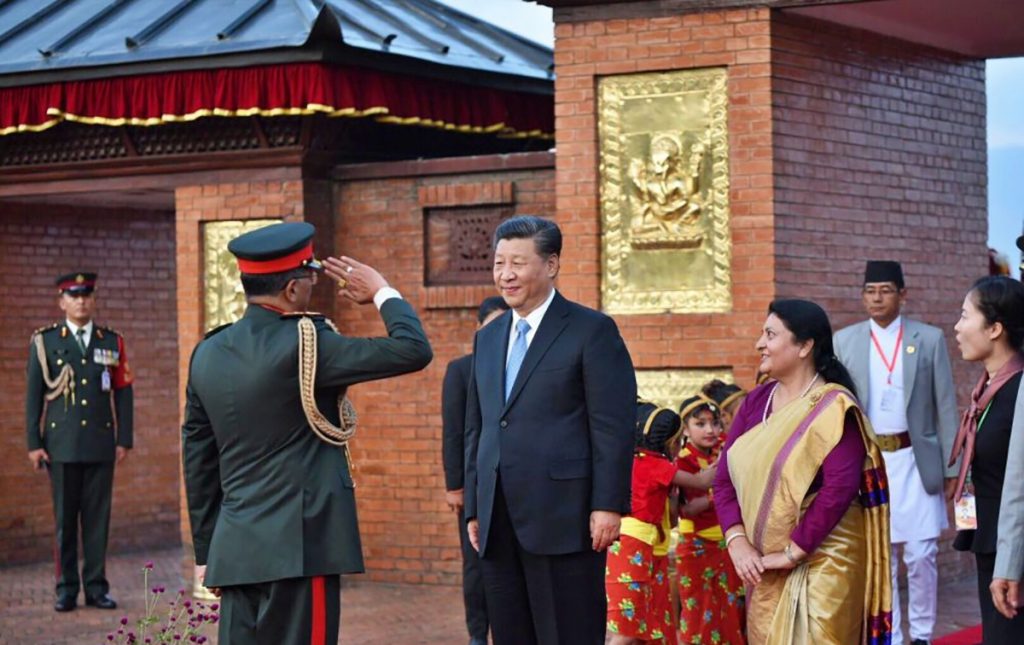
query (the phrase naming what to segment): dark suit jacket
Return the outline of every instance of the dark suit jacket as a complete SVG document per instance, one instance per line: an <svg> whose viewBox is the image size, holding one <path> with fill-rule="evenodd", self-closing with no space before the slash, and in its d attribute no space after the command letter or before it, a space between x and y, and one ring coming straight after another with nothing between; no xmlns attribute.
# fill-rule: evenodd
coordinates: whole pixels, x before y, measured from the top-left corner
<svg viewBox="0 0 1024 645"><path fill-rule="evenodd" d="M95 324L84 357L66 324L61 323L35 332L42 336L46 352L47 370L50 378L56 378L65 365L71 365L74 377L74 396L59 396L51 402L45 402L46 387L33 336L27 368L26 415L27 444L29 451L44 447L53 462L112 462L115 458L115 445L129 448L133 447L133 392L129 377L116 377L114 372L127 369L123 338L117 332ZM108 371L111 389L103 392L103 372ZM104 356L118 361L118 365L103 365Z"/></svg>
<svg viewBox="0 0 1024 645"><path fill-rule="evenodd" d="M363 571L363 565L352 480L344 454L338 448L322 442L313 433L302 410L298 381L298 319L282 316L260 306L249 306L240 321L198 343L190 367L183 429L183 465L196 562L207 565L206 584L215 587ZM322 317L315 319L318 332L316 387L317 408L337 426L338 422L337 395L350 385L423 369L432 359L430 346L414 310L403 299L386 300L381 310L389 338L347 338L331 330Z"/></svg>
<svg viewBox="0 0 1024 645"><path fill-rule="evenodd" d="M467 393L471 370L472 354L452 360L448 365L443 383L442 394L442 421L443 425L442 444L442 456L446 490L451 491L464 489L465 439L465 422Z"/></svg>
<svg viewBox="0 0 1024 645"><path fill-rule="evenodd" d="M479 520L481 552L485 556L498 476L517 537L524 550L546 556L590 550L589 516L596 509L628 514L630 507L630 485L635 423L636 380L630 356L612 318L572 302L556 294L530 345L507 403L503 401L506 357L512 318L510 311L479 331L475 337L473 369L467 403L466 460L466 518Z"/></svg>

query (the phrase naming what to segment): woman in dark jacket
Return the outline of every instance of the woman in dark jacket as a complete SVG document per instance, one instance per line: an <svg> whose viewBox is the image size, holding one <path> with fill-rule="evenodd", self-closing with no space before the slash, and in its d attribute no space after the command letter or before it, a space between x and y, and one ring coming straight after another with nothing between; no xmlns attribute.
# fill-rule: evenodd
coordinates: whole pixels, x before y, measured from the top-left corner
<svg viewBox="0 0 1024 645"><path fill-rule="evenodd" d="M1008 618L997 611L990 591L995 561L1001 496L1007 463L1007 453L1016 400L1024 367L1024 285L1007 277L998 276L979 279L965 297L960 319L956 326L957 340L963 359L983 363L985 370L973 392L970 408L965 412L954 448L951 463L963 454L956 498L961 499L969 472L973 484L977 513L977 527L971 547L977 559L979 597L983 626L983 642L987 645L1019 645L1024 642L1024 613Z"/></svg>

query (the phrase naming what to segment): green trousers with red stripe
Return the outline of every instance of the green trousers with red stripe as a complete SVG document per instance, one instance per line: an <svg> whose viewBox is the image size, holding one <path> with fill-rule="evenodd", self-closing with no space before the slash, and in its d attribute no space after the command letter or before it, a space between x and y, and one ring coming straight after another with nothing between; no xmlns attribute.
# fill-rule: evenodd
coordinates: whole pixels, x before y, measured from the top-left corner
<svg viewBox="0 0 1024 645"><path fill-rule="evenodd" d="M280 580L255 584L226 587L222 589L221 610L218 639L219 645L337 645L340 625L340 576L335 575Z"/></svg>

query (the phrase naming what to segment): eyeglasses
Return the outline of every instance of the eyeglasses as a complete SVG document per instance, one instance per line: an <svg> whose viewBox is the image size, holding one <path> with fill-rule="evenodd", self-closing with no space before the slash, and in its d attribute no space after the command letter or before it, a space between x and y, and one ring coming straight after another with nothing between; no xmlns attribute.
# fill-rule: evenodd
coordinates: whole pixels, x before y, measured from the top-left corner
<svg viewBox="0 0 1024 645"><path fill-rule="evenodd" d="M864 296L873 297L880 295L887 298L899 293L899 290L889 287L882 287L878 288L874 287L864 287L862 292Z"/></svg>

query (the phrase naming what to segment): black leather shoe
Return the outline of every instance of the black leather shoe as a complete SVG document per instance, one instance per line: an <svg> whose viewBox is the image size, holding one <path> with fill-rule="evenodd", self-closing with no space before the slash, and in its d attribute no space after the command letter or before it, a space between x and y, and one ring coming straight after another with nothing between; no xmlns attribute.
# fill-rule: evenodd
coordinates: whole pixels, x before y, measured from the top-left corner
<svg viewBox="0 0 1024 645"><path fill-rule="evenodd" d="M922 639L916 639L912 640L911 645L930 645L929 641Z"/></svg>
<svg viewBox="0 0 1024 645"><path fill-rule="evenodd" d="M92 597L86 596L86 606L93 606L102 609L114 609L117 607L117 603L107 594L104 594Z"/></svg>
<svg viewBox="0 0 1024 645"><path fill-rule="evenodd" d="M54 609L58 612L68 612L74 610L77 604L76 595L66 594L60 594L54 604Z"/></svg>

